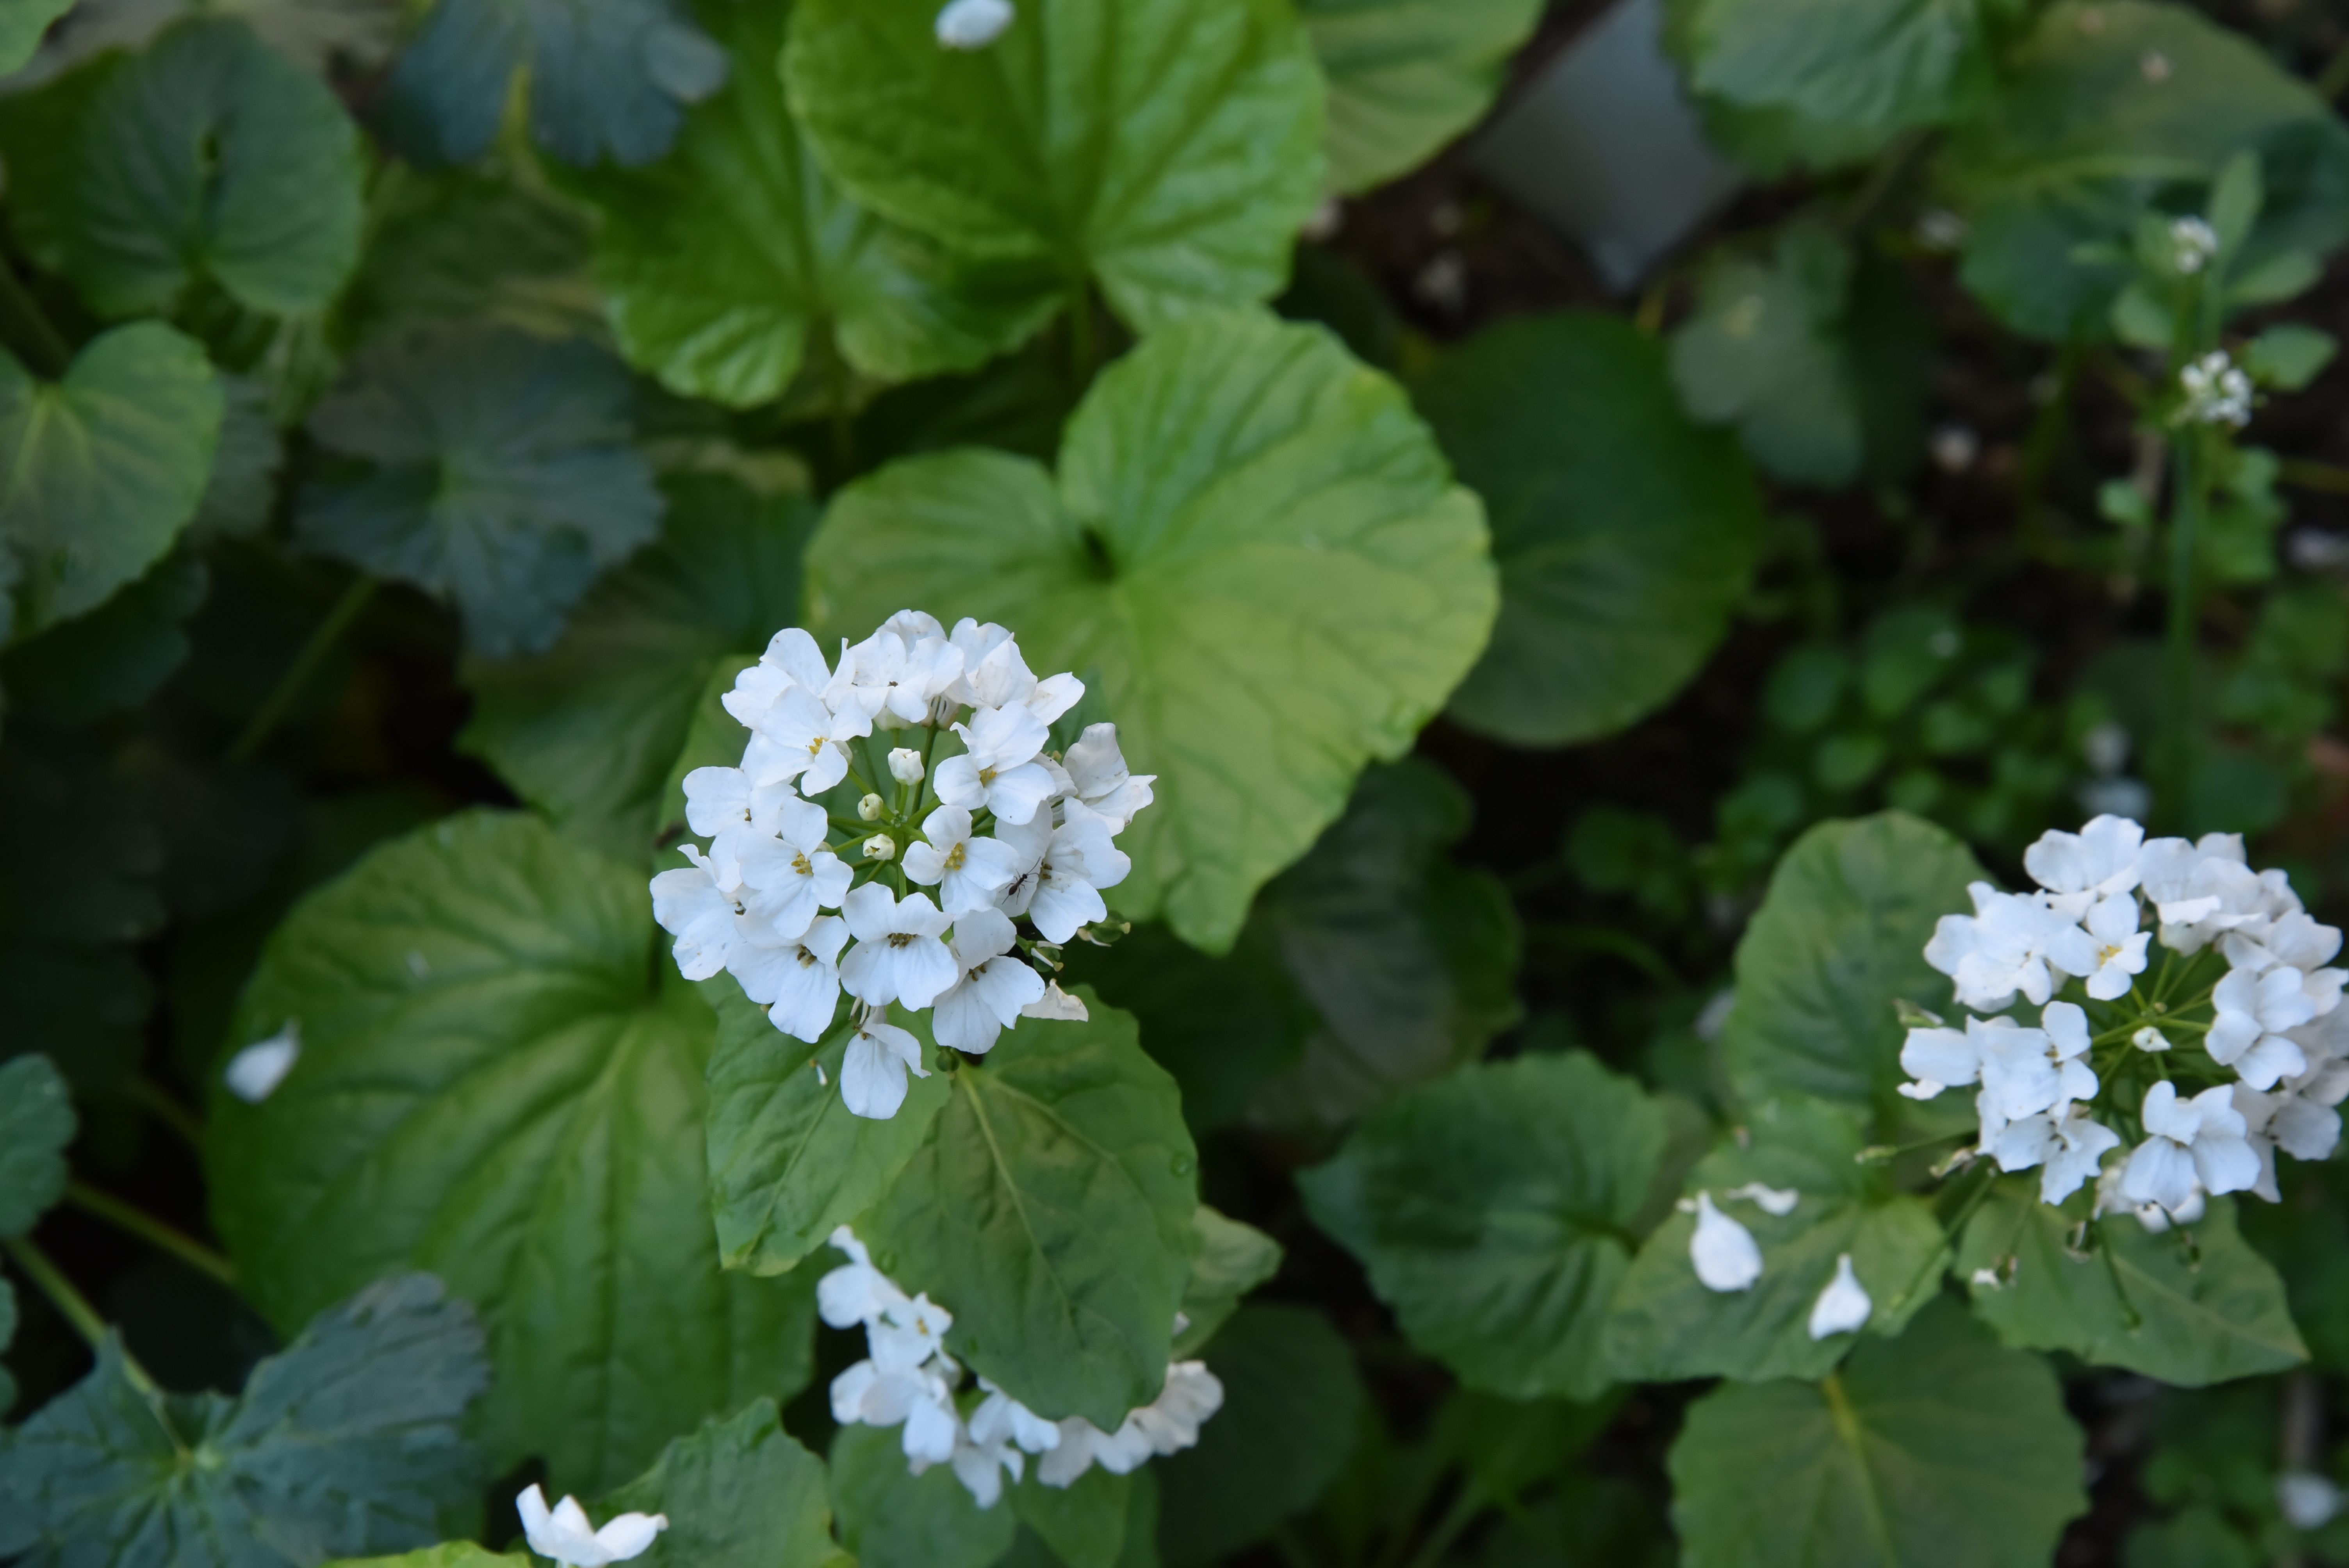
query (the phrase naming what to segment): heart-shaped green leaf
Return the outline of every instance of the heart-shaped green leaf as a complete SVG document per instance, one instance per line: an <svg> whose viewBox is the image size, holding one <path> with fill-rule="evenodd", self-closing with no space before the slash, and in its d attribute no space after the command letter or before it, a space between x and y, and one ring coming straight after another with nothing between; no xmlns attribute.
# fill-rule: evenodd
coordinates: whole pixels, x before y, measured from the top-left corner
<svg viewBox="0 0 2349 1568"><path fill-rule="evenodd" d="M1299 0L1309 35L1329 84L1327 146L1332 187L1344 193L1362 191L1417 167L1481 118L1499 89L1507 60L1530 35L1545 10L1539 0Z"/></svg>

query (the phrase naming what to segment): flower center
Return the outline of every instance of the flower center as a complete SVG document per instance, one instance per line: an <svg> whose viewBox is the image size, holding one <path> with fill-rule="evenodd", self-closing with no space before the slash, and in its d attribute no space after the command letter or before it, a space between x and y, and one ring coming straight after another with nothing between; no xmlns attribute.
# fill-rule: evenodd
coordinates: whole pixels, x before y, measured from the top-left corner
<svg viewBox="0 0 2349 1568"><path fill-rule="evenodd" d="M947 871L950 872L961 870L966 861L966 843L957 842L943 858L943 867Z"/></svg>
<svg viewBox="0 0 2349 1568"><path fill-rule="evenodd" d="M997 777L997 769L990 768L982 768L978 773L978 780L984 786L991 786Z"/></svg>
<svg viewBox="0 0 2349 1568"><path fill-rule="evenodd" d="M792 868L796 874L805 877L812 874L812 868L804 853L801 852L794 855Z"/></svg>
<svg viewBox="0 0 2349 1568"><path fill-rule="evenodd" d="M915 939L912 934L903 933L892 933L887 939L888 945L894 948L902 948L907 945Z"/></svg>

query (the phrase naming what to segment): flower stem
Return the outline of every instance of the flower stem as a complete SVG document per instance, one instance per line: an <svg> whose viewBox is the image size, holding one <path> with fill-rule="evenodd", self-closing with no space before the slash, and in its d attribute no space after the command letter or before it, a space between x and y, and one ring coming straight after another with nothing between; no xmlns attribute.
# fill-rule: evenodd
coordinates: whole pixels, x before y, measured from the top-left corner
<svg viewBox="0 0 2349 1568"><path fill-rule="evenodd" d="M285 670L278 682L226 754L230 762L248 761L271 737L333 647L369 603L378 586L377 579L363 575L355 579Z"/></svg>
<svg viewBox="0 0 2349 1568"><path fill-rule="evenodd" d="M158 1248L232 1289L235 1283L233 1266L224 1256L174 1227L124 1201L76 1180L68 1183L66 1196L69 1202Z"/></svg>
<svg viewBox="0 0 2349 1568"><path fill-rule="evenodd" d="M153 1116L178 1135L195 1154L202 1155L204 1140L204 1127L193 1112L145 1074L135 1074L126 1082L126 1097Z"/></svg>
<svg viewBox="0 0 2349 1568"><path fill-rule="evenodd" d="M1074 387L1081 394L1093 376L1095 350L1093 310L1090 280L1081 275L1071 286L1068 308L1071 366Z"/></svg>
<svg viewBox="0 0 2349 1568"><path fill-rule="evenodd" d="M26 1236L0 1240L0 1248L97 1354L103 1352L112 1334L101 1316L42 1250ZM160 1387L127 1348L116 1341L126 1377L139 1394L183 1460L190 1452L171 1422Z"/></svg>
<svg viewBox="0 0 2349 1568"><path fill-rule="evenodd" d="M2181 830L2189 826L2188 793L2192 774L2194 731L2194 668L2199 622L2196 592L2198 537L2207 500L2200 432L2189 428L2176 443L2176 480L2171 527L2171 554L2165 659L2160 804L2162 816Z"/></svg>

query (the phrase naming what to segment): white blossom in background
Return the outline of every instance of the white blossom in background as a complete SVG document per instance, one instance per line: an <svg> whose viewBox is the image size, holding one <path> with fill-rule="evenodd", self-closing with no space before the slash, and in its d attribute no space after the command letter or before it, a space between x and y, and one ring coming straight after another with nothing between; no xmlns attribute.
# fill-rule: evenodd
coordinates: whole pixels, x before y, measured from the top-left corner
<svg viewBox="0 0 2349 1568"><path fill-rule="evenodd" d="M1757 1181L1738 1188L1726 1191L1723 1195L1726 1199L1750 1201L1774 1217L1785 1217L1794 1212L1800 1200L1798 1190L1774 1188Z"/></svg>
<svg viewBox="0 0 2349 1568"><path fill-rule="evenodd" d="M1764 1270L1761 1252L1750 1231L1736 1220L1718 1211L1708 1192L1700 1191L1693 1202L1696 1222L1691 1243L1691 1260L1699 1281L1709 1290L1726 1294L1749 1289Z"/></svg>
<svg viewBox="0 0 2349 1568"><path fill-rule="evenodd" d="M948 630L928 614L907 609L830 660L805 630L781 630L722 699L727 711L750 731L740 766L697 768L684 779L688 827L709 842L679 846L686 863L652 878L651 899L681 974L696 982L730 972L780 1032L818 1045L842 1028L842 996L851 998L840 1078L843 1102L857 1116L889 1118L904 1104L910 1077L927 1077L919 1038L893 1017L937 1008L932 1033L939 1047L982 1054L1022 1017L1082 1021L1085 1009L1051 980L1057 948L1111 917L1103 893L1124 881L1132 863L1113 841L1152 801L1155 776L1131 771L1112 723L1089 724L1063 754L1050 750L1051 727L1084 697L1084 684L1067 672L1038 678L1007 628L966 619ZM938 20L965 46L980 46L1010 22L1009 5L958 0ZM854 821L818 799L846 782L856 791ZM267 1054L243 1071L258 1086Z"/></svg>
<svg viewBox="0 0 2349 1568"><path fill-rule="evenodd" d="M2040 1171L2043 1201L2059 1204L2093 1184L2099 1214L2132 1212L2153 1230L2199 1219L2206 1197L2246 1191L2276 1201L2275 1156L2328 1159L2340 1143L2340 1104L2349 1098L2349 1009L2342 1009L2341 933L2309 917L2282 871L2254 872L2238 835L2147 840L2138 823L2106 814L2075 833L2049 832L2024 853L2035 889L2008 894L1982 882L1969 889L1972 913L1943 915L1925 953L1973 1016L1909 1029L1900 1056L1904 1097L1928 1100L1956 1086L1976 1086L1977 1154L1995 1159L2001 1171ZM2008 1015L2020 998L2040 1006L2036 1028Z"/></svg>
<svg viewBox="0 0 2349 1568"><path fill-rule="evenodd" d="M1808 1336L1815 1342L1840 1333L1854 1333L1865 1326L1872 1312L1872 1299L1857 1278L1850 1253L1840 1253L1834 1276L1816 1300L1807 1323Z"/></svg>
<svg viewBox="0 0 2349 1568"><path fill-rule="evenodd" d="M2201 217L2185 216L2172 220L2169 230L2175 265L2179 273L2189 276L2199 274L2217 253L2220 242L2215 230Z"/></svg>
<svg viewBox="0 0 2349 1568"><path fill-rule="evenodd" d="M541 1488L534 1482L517 1496L516 1508L524 1527L525 1539L533 1552L572 1568L605 1568L606 1564L631 1560L645 1553L669 1522L665 1515L631 1512L616 1516L598 1531L575 1498L565 1496L550 1511Z"/></svg>
<svg viewBox="0 0 2349 1568"><path fill-rule="evenodd" d="M1050 1422L984 1377L977 1378L974 1401L961 1388L963 1370L944 1346L953 1315L924 1295L910 1295L874 1266L868 1251L844 1224L829 1240L850 1260L818 1280L818 1313L834 1328L864 1327L869 1355L837 1376L829 1389L834 1418L843 1423L901 1428L901 1448L914 1474L947 1463L981 1509L999 1501L1006 1478L1019 1480L1029 1459L1037 1458L1039 1480L1064 1489L1097 1462L1117 1474L1196 1444L1200 1427L1221 1408L1223 1386L1201 1361L1173 1362L1162 1394L1150 1405L1132 1411L1115 1433L1103 1433L1079 1417Z"/></svg>
<svg viewBox="0 0 2349 1568"><path fill-rule="evenodd" d="M301 1053L298 1020L289 1019L277 1034L238 1050L223 1070L224 1084L233 1095L248 1103L258 1104L269 1098L290 1074Z"/></svg>
<svg viewBox="0 0 2349 1568"><path fill-rule="evenodd" d="M2224 350L2215 350L2179 369L2179 387L2185 397L2176 416L2177 422L2222 426L2239 429L2250 423L2253 387L2247 374L2233 363Z"/></svg>
<svg viewBox="0 0 2349 1568"><path fill-rule="evenodd" d="M2343 1490L2328 1478L2309 1470L2287 1470L2277 1477L2275 1491L2280 1511L2293 1529L2307 1532L2322 1529L2342 1511L2344 1501Z"/></svg>

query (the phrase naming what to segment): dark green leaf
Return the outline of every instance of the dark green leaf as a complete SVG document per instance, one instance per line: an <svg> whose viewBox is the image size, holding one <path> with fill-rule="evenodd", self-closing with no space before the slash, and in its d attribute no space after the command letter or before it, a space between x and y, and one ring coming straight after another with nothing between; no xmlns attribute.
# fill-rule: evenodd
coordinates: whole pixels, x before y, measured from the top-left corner
<svg viewBox="0 0 2349 1568"><path fill-rule="evenodd" d="M1970 1284L1976 1313L2009 1345L2029 1349L2066 1350L2095 1363L2122 1367L2174 1385L2194 1387L2292 1367L2308 1357L2275 1269L2239 1234L2233 1201L2211 1198L2205 1218L2185 1230L2154 1234L2126 1212L2099 1220L2094 1252L2075 1252L2070 1242L2089 1205L2086 1193L2062 1208L2039 1202L2036 1181L2027 1176L2003 1180L1969 1223L1959 1248L1956 1270Z"/></svg>
<svg viewBox="0 0 2349 1568"><path fill-rule="evenodd" d="M1117 1568L1128 1543L1130 1510L1136 1481L1134 1475L1116 1476L1096 1464L1068 1487L1050 1487L1031 1475L1005 1493L1020 1522L1040 1540L1065 1568Z"/></svg>
<svg viewBox="0 0 2349 1568"><path fill-rule="evenodd" d="M827 1470L822 1461L782 1430L774 1402L762 1398L730 1419L712 1418L693 1435L673 1440L648 1472L604 1500L601 1514L636 1511L667 1515L668 1526L641 1560L648 1568L818 1568L834 1555Z"/></svg>
<svg viewBox="0 0 2349 1568"><path fill-rule="evenodd" d="M940 47L933 0L803 0L784 57L792 101L828 169L865 205L974 258L1032 267L1069 287L1092 276L1119 315L1139 331L1198 309L1268 299L1285 282L1290 244L1321 194L1322 91L1311 51L1292 9L1278 0L1032 0L997 42L975 52Z"/></svg>
<svg viewBox="0 0 2349 1568"><path fill-rule="evenodd" d="M1711 264L1701 280L1697 314L1673 334L1671 355L1671 377L1689 413L1702 423L1734 425L1746 449L1771 473L1788 481L1830 487L1845 484L1858 472L1866 439L1842 319L1847 301L1851 263L1849 251L1817 227L1799 224L1784 232L1769 262L1727 256Z"/></svg>
<svg viewBox="0 0 2349 1568"><path fill-rule="evenodd" d="M13 1340L18 1319L18 1309L13 1285L4 1277L0 1277L0 1351L5 1351ZM0 1366L0 1418L6 1418L16 1401L17 1390L14 1378L5 1366ZM5 1068L0 1068L0 1080L5 1080Z"/></svg>
<svg viewBox="0 0 2349 1568"><path fill-rule="evenodd" d="M849 1114L839 1088L849 1029L844 1025L814 1047L779 1032L730 975L702 983L719 1015L719 1036L709 1067L709 1184L720 1257L726 1266L765 1275L788 1270L824 1243L836 1226L855 1221L883 1197L920 1148L951 1090L944 1074L910 1080L907 1099L893 1118L875 1121Z"/></svg>
<svg viewBox="0 0 2349 1568"><path fill-rule="evenodd" d="M646 854L665 812L682 806L662 796L700 696L713 677L754 662L774 632L799 620L801 550L816 514L801 494L760 497L728 480L693 475L667 482L668 511L660 541L597 583L574 612L561 642L541 657L508 661L470 660L461 672L476 700L460 747L489 762L517 793L575 839L625 858ZM742 736L734 725L737 760Z"/></svg>
<svg viewBox="0 0 2349 1568"><path fill-rule="evenodd" d="M25 1552L27 1567L168 1562L187 1568L295 1568L331 1557L399 1551L440 1539L445 1516L471 1500L485 1479L460 1422L488 1380L478 1322L428 1275L387 1279L316 1318L287 1349L255 1367L241 1396L166 1396L153 1389L109 1334L90 1376L26 1421L0 1451L0 1553Z"/></svg>
<svg viewBox="0 0 2349 1568"><path fill-rule="evenodd" d="M622 352L675 392L746 407L783 396L810 351L825 334L854 371L898 381L971 367L1036 331L1061 303L1061 283L1049 273L989 280L956 270L926 242L869 214L842 194L816 163L788 111L780 77L765 66L781 53L792 5L744 5L716 0L709 12L718 37L752 68L736 71L724 91L692 113L675 153L650 169L585 175L572 182L605 217L595 240L596 271Z"/></svg>
<svg viewBox="0 0 2349 1568"><path fill-rule="evenodd" d="M1970 911L1967 884L1986 875L1965 846L1946 831L1899 812L1814 827L1786 852L1736 953L1736 1001L1720 1041L1733 1088L1751 1105L1790 1092L1835 1101L1876 1119L1875 1133L1887 1132L1908 1105L1894 1091L1904 1078L1897 1058L1905 1032L1893 1009L1898 998L1934 1009L1948 1002L1951 983L1924 961L1923 950L1941 915Z"/></svg>
<svg viewBox="0 0 2349 1568"><path fill-rule="evenodd" d="M832 1499L843 1542L862 1568L988 1568L1009 1549L1019 1522L1013 1509L1006 1504L981 1511L949 1466L933 1466L918 1478L911 1475L895 1429L851 1425L840 1429L831 1450Z"/></svg>
<svg viewBox="0 0 2349 1568"><path fill-rule="evenodd" d="M1681 412L1656 342L1614 317L1561 315L1495 328L1441 360L1413 386L1414 397L1463 479L1485 499L1502 578L1502 610L1490 645L1449 706L1462 723L1518 746L1549 746L1589 739L1621 728L1661 706L1693 676L1724 633L1754 571L1764 515L1745 459L1727 438L1694 429Z"/></svg>
<svg viewBox="0 0 2349 1568"><path fill-rule="evenodd" d="M170 556L92 613L56 627L10 651L1 667L12 707L26 717L55 726L78 726L147 700L185 659L190 647L183 625L203 603L210 581L202 561L184 551Z"/></svg>
<svg viewBox="0 0 2349 1568"><path fill-rule="evenodd" d="M1628 1380L1669 1382L1716 1375L1749 1381L1787 1377L1814 1377L1827 1374L1858 1341L1848 1332L1813 1341L1807 1329L1810 1312L1847 1253L1872 1305L1868 1331L1896 1336L1938 1289L1942 1233L1929 1203L1893 1190L1879 1167L1863 1167L1854 1159L1866 1142L1857 1115L1820 1102L1785 1099L1757 1106L1748 1126L1699 1163L1685 1181L1688 1192L1708 1191L1717 1206L1752 1233L1765 1262L1761 1278L1744 1292L1716 1292L1699 1282L1690 1257L1695 1218L1676 1212L1648 1237L1616 1297L1607 1339L1617 1373ZM1753 1182L1800 1193L1792 1213L1778 1217L1732 1193Z"/></svg>
<svg viewBox="0 0 2349 1568"><path fill-rule="evenodd" d="M1637 1245L1630 1233L1663 1152L1663 1114L1638 1087L1577 1052L1467 1068L1387 1103L1367 1116L1335 1159L1299 1177L1313 1219L1367 1264L1374 1291L1394 1309L1413 1344L1447 1363L1470 1386L1519 1398L1552 1394L1588 1399L1610 1380L1601 1339L1606 1312Z"/></svg>
<svg viewBox="0 0 2349 1568"><path fill-rule="evenodd" d="M606 329L602 299L589 273L592 227L586 214L552 193L466 170L423 171L395 163L381 171L375 202L382 210L344 310L361 340L455 321L493 322L550 338L598 335Z"/></svg>
<svg viewBox="0 0 2349 1568"><path fill-rule="evenodd" d="M926 1292L956 1314L948 1343L957 1357L1048 1419L1080 1414L1107 1432L1163 1391L1174 1318L1195 1246L1195 1153L1172 1080L1139 1048L1133 1018L1090 997L1090 1023L1023 1020L982 1059L953 1071L952 1096L924 1144L868 1223L875 1261L908 1289Z"/></svg>
<svg viewBox="0 0 2349 1568"><path fill-rule="evenodd" d="M271 521L278 473L284 459L284 442L271 410L271 389L262 381L250 377L224 376L220 379L223 397L223 417L212 467L199 510L189 526L196 538L251 535Z"/></svg>
<svg viewBox="0 0 2349 1568"><path fill-rule="evenodd" d="M899 462L839 493L810 548L811 608L824 634L860 635L908 603L949 619L969 614L1012 627L1037 670L1096 669L1133 768L1158 775L1157 801L1120 841L1134 869L1115 892L1122 913L1141 918L1162 910L1179 936L1212 952L1230 947L1256 890L1339 816L1363 762L1400 755L1475 658L1497 602L1480 506L1450 480L1440 454L1393 385L1350 359L1326 333L1248 314L1216 314L1156 332L1099 378L1068 428L1058 481L1030 462L968 450ZM1224 0L1185 14L1223 13Z"/></svg>
<svg viewBox="0 0 2349 1568"><path fill-rule="evenodd" d="M1260 1541L1286 1520L1314 1503L1335 1480L1352 1449L1366 1398L1350 1347L1320 1312L1301 1306L1255 1305L1241 1309L1210 1347L1206 1358L1225 1389L1225 1405L1201 1429L1200 1443L1158 1465L1164 1501L1159 1540L1166 1568L1182 1568L1218 1561Z"/></svg>
<svg viewBox="0 0 2349 1568"><path fill-rule="evenodd" d="M1299 7L1330 88L1327 146L1332 186L1347 193L1363 191L1415 168L1480 119L1499 89L1506 63L1531 34L1543 14L1541 0L1301 0Z"/></svg>
<svg viewBox="0 0 2349 1568"><path fill-rule="evenodd" d="M196 18L177 24L109 77L81 116L64 210L52 218L68 275L95 310L110 317L172 308L199 280L215 284L243 307L268 315L316 315L333 303L356 264L360 245L364 164L359 132L326 85L263 43L242 20Z"/></svg>
<svg viewBox="0 0 2349 1568"><path fill-rule="evenodd" d="M203 497L222 417L222 397L201 346L169 326L147 321L107 331L81 349L60 382L38 381L3 349L0 357L0 643L11 629L26 635L91 611L163 557Z"/></svg>
<svg viewBox="0 0 2349 1568"><path fill-rule="evenodd" d="M311 415L311 435L329 451L361 461L304 487L296 535L308 547L457 603L472 651L495 658L549 647L596 574L655 536L664 504L645 460L629 444L632 388L623 367L585 343L543 344L508 329L415 334L384 342L360 356L350 378Z"/></svg>
<svg viewBox="0 0 2349 1568"><path fill-rule="evenodd" d="M809 1376L812 1281L767 1282L721 1274L709 1223L703 1153L704 1073L716 1027L708 1007L675 973L651 922L643 872L582 851L528 816L477 812L447 820L382 847L300 904L271 940L240 1007L231 1043L257 1041L298 1020L304 1054L280 1088L256 1107L216 1091L207 1148L215 1222L237 1262L240 1287L281 1326L363 1280L398 1267L429 1267L483 1312L499 1375L479 1428L498 1467L541 1452L558 1489L595 1492L637 1471L674 1433L761 1393L784 1398Z"/></svg>
<svg viewBox="0 0 2349 1568"><path fill-rule="evenodd" d="M2088 1506L2080 1486L2085 1441L2064 1410L2058 1381L2037 1358L1996 1348L1951 1305L1936 1305L1899 1342L1868 1338L1841 1374L1825 1383L1723 1384L1692 1406L1669 1460L1685 1568L2035 1568L2051 1561L2064 1523Z"/></svg>
<svg viewBox="0 0 2349 1568"><path fill-rule="evenodd" d="M729 76L728 57L696 25L684 5L666 0L442 0L391 76L386 114L391 137L408 153L425 161L466 162L487 149L495 136L517 67L527 70L533 139L567 163L590 167L606 157L629 167L648 162L667 153L678 132L685 107L718 91ZM765 60L742 61L746 70L763 70Z"/></svg>
<svg viewBox="0 0 2349 1568"><path fill-rule="evenodd" d="M1985 47L1985 0L1699 0L1691 9L1692 88L1747 108L1786 111L1806 120L1880 132L1947 120L1980 82Z"/></svg>
<svg viewBox="0 0 2349 1568"><path fill-rule="evenodd" d="M1270 1279L1279 1267L1283 1253L1278 1243L1251 1226L1229 1219L1204 1202L1195 1211L1194 1222L1200 1237L1183 1298L1182 1313L1191 1321L1174 1340L1173 1354L1176 1359L1194 1357L1234 1313L1244 1296Z"/></svg>
<svg viewBox="0 0 2349 1568"><path fill-rule="evenodd" d="M0 1064L0 1237L22 1234L63 1195L67 1175L63 1151L77 1131L77 1121L65 1081L47 1057L27 1054ZM7 1336L0 1335L0 1346L5 1346ZM12 1301L8 1321L15 1322Z"/></svg>

